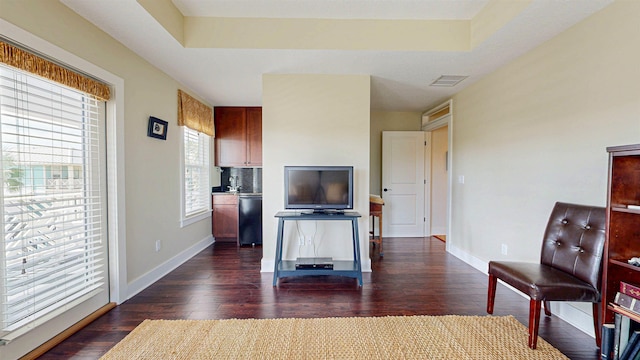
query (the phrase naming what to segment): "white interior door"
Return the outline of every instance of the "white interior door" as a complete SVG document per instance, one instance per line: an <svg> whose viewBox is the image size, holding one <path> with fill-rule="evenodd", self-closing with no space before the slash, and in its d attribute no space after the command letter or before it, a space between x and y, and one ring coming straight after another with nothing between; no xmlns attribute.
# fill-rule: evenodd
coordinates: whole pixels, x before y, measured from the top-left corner
<svg viewBox="0 0 640 360"><path fill-rule="evenodd" d="M421 131L383 131L382 160L382 197L385 203L383 207L383 236L400 237L424 237L425 205L425 134Z"/></svg>

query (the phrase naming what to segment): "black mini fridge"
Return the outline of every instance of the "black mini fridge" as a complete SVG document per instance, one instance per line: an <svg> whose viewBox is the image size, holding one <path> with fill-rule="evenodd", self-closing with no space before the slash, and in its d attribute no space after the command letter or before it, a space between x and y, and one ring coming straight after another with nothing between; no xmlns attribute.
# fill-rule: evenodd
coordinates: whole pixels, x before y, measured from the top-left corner
<svg viewBox="0 0 640 360"><path fill-rule="evenodd" d="M262 195L250 194L239 194L239 226L238 243L240 246L245 245L262 245Z"/></svg>

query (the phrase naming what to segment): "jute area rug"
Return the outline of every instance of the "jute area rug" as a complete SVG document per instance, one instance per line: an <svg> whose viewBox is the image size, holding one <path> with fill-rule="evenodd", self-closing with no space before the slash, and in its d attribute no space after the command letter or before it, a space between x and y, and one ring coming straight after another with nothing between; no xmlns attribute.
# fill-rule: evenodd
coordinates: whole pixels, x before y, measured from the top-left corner
<svg viewBox="0 0 640 360"><path fill-rule="evenodd" d="M511 316L404 316L295 319L199 320L145 320L101 359L343 359L465 359L475 360L490 359L569 359L540 337L536 351L527 347L528 329Z"/></svg>

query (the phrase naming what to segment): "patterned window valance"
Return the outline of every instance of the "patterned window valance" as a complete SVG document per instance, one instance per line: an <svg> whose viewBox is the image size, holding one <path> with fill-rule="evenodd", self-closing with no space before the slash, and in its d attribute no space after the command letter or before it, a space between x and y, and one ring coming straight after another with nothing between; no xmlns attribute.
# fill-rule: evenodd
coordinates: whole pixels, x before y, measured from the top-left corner
<svg viewBox="0 0 640 360"><path fill-rule="evenodd" d="M197 131L213 137L215 136L214 130L213 115L212 108L202 103L181 90L178 90L178 126L186 126Z"/></svg>
<svg viewBox="0 0 640 360"><path fill-rule="evenodd" d="M99 99L105 101L110 99L110 88L108 85L71 70L35 54L0 40L0 62L19 69L59 83L94 96Z"/></svg>

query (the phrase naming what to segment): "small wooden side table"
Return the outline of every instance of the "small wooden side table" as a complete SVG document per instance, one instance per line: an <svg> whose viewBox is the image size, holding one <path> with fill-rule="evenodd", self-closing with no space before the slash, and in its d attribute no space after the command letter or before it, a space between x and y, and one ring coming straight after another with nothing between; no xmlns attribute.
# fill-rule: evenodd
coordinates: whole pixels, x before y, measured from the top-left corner
<svg viewBox="0 0 640 360"><path fill-rule="evenodd" d="M372 224L372 231L369 232L371 236L370 241L371 242L379 246L379 255L382 256L384 255L382 241L383 241L382 232L382 206L385 204L382 198L376 195L370 195L370 215L373 221ZM378 217L379 229L379 235L376 239L375 234L375 218Z"/></svg>

